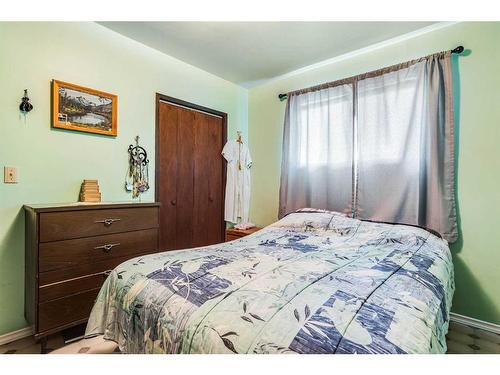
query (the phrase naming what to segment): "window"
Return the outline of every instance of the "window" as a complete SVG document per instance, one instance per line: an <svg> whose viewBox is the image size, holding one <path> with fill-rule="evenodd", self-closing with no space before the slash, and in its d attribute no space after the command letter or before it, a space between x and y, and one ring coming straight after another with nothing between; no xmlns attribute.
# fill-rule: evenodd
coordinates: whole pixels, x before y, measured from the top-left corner
<svg viewBox="0 0 500 375"><path fill-rule="evenodd" d="M453 114L451 88L451 66L449 55L437 54L420 60L313 89L290 94L285 121L280 199L280 217L299 208L310 207L334 210L365 219L421 225L438 231L453 239L456 235L456 222L453 175Z"/></svg>

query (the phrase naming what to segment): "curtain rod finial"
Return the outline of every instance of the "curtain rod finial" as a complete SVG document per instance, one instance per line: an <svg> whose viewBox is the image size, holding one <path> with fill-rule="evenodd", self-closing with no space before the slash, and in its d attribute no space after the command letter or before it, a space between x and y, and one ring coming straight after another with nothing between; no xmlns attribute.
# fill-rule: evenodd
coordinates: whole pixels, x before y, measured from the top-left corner
<svg viewBox="0 0 500 375"><path fill-rule="evenodd" d="M459 54L463 52L464 51L464 47L462 46L458 46L450 52L454 53Z"/></svg>
<svg viewBox="0 0 500 375"><path fill-rule="evenodd" d="M287 94L279 94L278 97L280 101L283 101L287 99Z"/></svg>

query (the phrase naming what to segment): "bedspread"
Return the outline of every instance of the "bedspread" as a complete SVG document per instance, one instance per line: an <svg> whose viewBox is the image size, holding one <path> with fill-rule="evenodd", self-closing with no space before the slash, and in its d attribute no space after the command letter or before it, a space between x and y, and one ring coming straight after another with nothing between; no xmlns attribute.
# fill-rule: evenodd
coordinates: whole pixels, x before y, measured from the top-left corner
<svg viewBox="0 0 500 375"><path fill-rule="evenodd" d="M453 266L447 242L423 229L410 226L385 224L362 221L334 212L308 209L298 211L251 235L235 241L193 249L164 252L132 259L119 265L106 280L95 303L87 327L86 336L104 334L105 338L116 341L123 352L136 353L445 353L450 306L454 289Z"/></svg>

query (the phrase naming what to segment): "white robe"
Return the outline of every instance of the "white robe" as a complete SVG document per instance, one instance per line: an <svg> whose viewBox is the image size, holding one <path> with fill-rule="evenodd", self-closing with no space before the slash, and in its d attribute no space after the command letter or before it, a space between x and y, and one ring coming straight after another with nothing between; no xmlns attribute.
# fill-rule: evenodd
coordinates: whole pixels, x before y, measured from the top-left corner
<svg viewBox="0 0 500 375"><path fill-rule="evenodd" d="M250 196L250 170L252 162L249 150L245 143L240 144L235 140L229 140L225 145L221 153L227 161L227 172L225 202L225 220L234 223L247 223L249 220ZM241 170L238 167L238 161L240 162Z"/></svg>

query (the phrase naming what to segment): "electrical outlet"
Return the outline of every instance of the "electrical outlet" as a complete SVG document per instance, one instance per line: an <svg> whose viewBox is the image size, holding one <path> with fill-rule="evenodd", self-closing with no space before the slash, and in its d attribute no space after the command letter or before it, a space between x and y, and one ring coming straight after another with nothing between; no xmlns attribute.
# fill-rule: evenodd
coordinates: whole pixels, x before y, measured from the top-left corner
<svg viewBox="0 0 500 375"><path fill-rule="evenodd" d="M18 183L18 171L17 167L6 167L8 166L4 167L4 183Z"/></svg>

